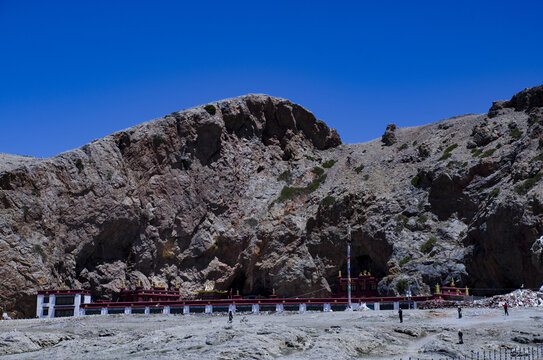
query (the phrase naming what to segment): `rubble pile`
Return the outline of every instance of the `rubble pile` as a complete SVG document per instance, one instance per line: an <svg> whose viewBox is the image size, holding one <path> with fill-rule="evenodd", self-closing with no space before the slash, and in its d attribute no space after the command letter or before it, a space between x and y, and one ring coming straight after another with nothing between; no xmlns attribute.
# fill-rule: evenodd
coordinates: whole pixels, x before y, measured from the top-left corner
<svg viewBox="0 0 543 360"><path fill-rule="evenodd" d="M441 300L433 299L434 300L430 300L422 302L417 304L417 308L420 309L433 309L446 308L465 307L469 307L471 303L462 301L445 300Z"/></svg>
<svg viewBox="0 0 543 360"><path fill-rule="evenodd" d="M543 306L543 292L537 292L532 290L526 289L518 289L508 294L498 295L488 298L473 301L474 303L485 307L499 307L503 306L506 301L509 306L516 307L526 307Z"/></svg>
<svg viewBox="0 0 543 360"><path fill-rule="evenodd" d="M539 306L543 307L543 291L535 291L527 289L519 289L507 294L499 295L472 301L437 300L437 299L421 302L416 306L420 309L427 309L450 308L460 307L465 308L481 308L488 307L493 308L502 307L506 301L509 307L534 307Z"/></svg>

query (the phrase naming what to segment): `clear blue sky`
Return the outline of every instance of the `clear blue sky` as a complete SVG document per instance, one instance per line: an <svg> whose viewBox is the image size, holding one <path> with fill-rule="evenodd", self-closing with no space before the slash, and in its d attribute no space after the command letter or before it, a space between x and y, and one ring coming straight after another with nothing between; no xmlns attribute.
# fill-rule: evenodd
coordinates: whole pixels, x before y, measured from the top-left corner
<svg viewBox="0 0 543 360"><path fill-rule="evenodd" d="M174 111L219 99L255 92L288 98L306 107L339 131L344 142L363 142L380 136L389 122L404 126L413 126L468 112L487 112L492 100L507 98L523 88L543 83L543 50L542 1L203 1L34 1L0 0L0 152L47 157L79 146L110 133Z"/></svg>

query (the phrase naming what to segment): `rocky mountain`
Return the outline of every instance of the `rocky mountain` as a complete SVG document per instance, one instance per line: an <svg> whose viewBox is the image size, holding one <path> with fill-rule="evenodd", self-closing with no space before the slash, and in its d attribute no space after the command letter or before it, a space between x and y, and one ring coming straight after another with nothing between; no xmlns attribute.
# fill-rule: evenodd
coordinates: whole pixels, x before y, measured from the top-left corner
<svg viewBox="0 0 543 360"><path fill-rule="evenodd" d="M352 266L354 275L366 270L381 278L378 289L382 295L404 293L408 285L416 293L429 293L436 283L448 283L453 277L457 284L478 288L536 287L543 283L543 143L543 86L522 90L510 100L495 102L487 114L468 114L417 127L401 128L389 124L382 138L360 144L342 144L338 134L309 111L290 101L265 95L246 95L177 112L104 137L79 148L46 159L0 154L0 306L20 316L33 316L35 290L61 286L90 288L95 295L113 297L123 284L178 283L184 296L192 296L208 279L216 281L217 289L237 289L242 294L270 294L274 289L279 296L329 295L339 270L345 271L346 227L352 226Z"/></svg>

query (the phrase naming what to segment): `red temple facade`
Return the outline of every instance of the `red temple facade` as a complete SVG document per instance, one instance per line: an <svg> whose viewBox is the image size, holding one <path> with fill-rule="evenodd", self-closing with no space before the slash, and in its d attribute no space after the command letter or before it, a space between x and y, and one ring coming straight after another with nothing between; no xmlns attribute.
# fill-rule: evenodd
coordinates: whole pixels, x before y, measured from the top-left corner
<svg viewBox="0 0 543 360"><path fill-rule="evenodd" d="M172 290L168 290L164 287L160 286L154 286L149 289L146 289L142 286L136 286L134 290L129 290L123 287L120 292L119 297L119 302L152 302L177 301L180 299L180 295L179 288L175 288Z"/></svg>
<svg viewBox="0 0 543 360"><path fill-rule="evenodd" d="M360 297L374 297L378 296L377 287L378 279L374 277L370 274L361 274L357 277L351 278L351 295L353 298ZM340 274L337 278L335 291L333 296L336 297L343 298L347 297L348 287L348 278L343 278Z"/></svg>

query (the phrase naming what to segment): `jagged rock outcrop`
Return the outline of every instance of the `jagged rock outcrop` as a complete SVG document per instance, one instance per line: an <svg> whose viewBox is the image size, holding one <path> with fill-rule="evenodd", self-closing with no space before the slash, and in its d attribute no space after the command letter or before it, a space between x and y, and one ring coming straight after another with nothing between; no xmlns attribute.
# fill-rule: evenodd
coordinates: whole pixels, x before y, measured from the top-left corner
<svg viewBox="0 0 543 360"><path fill-rule="evenodd" d="M528 89L491 108L488 114L469 114L414 128L388 127L383 138L361 144L342 144L338 134L306 109L287 100L263 95L249 95L194 107L110 135L82 147L46 159L0 154L0 278L0 306L21 316L33 316L33 296L36 289L65 285L91 289L95 294L113 297L124 281L131 287L141 280L146 287L152 282L179 283L185 296L190 296L211 278L219 289L237 289L243 294L270 294L274 288L279 296L329 295L339 270L345 271L346 226L352 226L352 273L368 270L382 278L378 289L383 295L403 293L408 284L414 293L426 293L437 283L448 283L453 278L461 286L505 288L521 286L538 287L543 283L543 267L538 239L543 233L542 169L543 165L541 87Z"/></svg>
<svg viewBox="0 0 543 360"><path fill-rule="evenodd" d="M395 132L397 128L395 124L388 124L386 128L385 132L382 136L381 140L385 146L390 146L396 143L397 142L397 138L396 137Z"/></svg>

